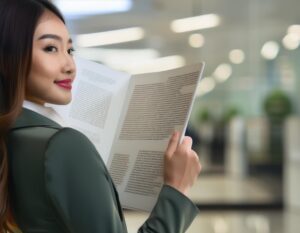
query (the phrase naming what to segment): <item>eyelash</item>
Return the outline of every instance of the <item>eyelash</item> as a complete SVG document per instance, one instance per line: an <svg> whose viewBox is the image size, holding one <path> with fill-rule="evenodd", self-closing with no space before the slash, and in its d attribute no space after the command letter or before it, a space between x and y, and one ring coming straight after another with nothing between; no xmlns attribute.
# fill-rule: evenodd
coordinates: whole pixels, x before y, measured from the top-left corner
<svg viewBox="0 0 300 233"><path fill-rule="evenodd" d="M44 51L47 52L52 52L50 53L54 52L57 52L58 49L54 46L48 46L44 48ZM52 50L55 49L55 51Z"/></svg>
<svg viewBox="0 0 300 233"><path fill-rule="evenodd" d="M53 46L48 46L44 48L44 51L50 53L57 52L58 51L57 47ZM71 48L67 50L69 55L73 55L73 54L75 51L75 49L73 48ZM55 49L55 51L52 50Z"/></svg>
<svg viewBox="0 0 300 233"><path fill-rule="evenodd" d="M71 55L73 55L75 51L76 50L72 47L73 48L68 49L68 53Z"/></svg>

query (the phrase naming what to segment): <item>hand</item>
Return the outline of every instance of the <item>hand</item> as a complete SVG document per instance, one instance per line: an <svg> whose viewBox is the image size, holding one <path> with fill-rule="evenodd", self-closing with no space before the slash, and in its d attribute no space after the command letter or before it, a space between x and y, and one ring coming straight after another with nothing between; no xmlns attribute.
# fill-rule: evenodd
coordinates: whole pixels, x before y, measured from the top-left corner
<svg viewBox="0 0 300 233"><path fill-rule="evenodd" d="M201 165L199 161L199 158L196 152L192 150L192 139L189 137L184 137L184 138L181 144L179 144L179 133L175 132L170 139L168 146L165 153L164 174L164 183L171 186L187 196L188 191L196 180L201 170Z"/></svg>

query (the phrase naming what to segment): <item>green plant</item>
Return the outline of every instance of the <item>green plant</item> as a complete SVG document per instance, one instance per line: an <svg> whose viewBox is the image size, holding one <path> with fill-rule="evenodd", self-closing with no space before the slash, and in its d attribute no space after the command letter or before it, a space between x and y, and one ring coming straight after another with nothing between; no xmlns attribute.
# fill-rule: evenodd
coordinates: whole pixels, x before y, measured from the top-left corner
<svg viewBox="0 0 300 233"><path fill-rule="evenodd" d="M225 124L229 122L232 118L238 115L240 115L240 112L237 107L232 107L234 106L227 108L224 113L222 120L223 123Z"/></svg>
<svg viewBox="0 0 300 233"><path fill-rule="evenodd" d="M279 90L272 90L266 97L263 106L265 112L271 121L276 122L282 122L285 118L287 116L292 113L292 105L290 100L288 96L283 91Z"/></svg>
<svg viewBox="0 0 300 233"><path fill-rule="evenodd" d="M208 109L207 108L203 108L205 109L201 109L198 113L198 117L197 118L198 122L203 122L210 121L212 120L212 116Z"/></svg>

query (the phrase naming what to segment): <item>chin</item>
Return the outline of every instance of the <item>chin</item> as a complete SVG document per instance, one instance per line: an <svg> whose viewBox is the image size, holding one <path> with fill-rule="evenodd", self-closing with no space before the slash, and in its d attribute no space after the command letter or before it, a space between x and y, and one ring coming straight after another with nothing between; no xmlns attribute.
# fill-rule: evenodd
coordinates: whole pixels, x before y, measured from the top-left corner
<svg viewBox="0 0 300 233"><path fill-rule="evenodd" d="M72 99L73 98L65 98L63 99L58 99L51 101L52 104L61 105L66 105L70 103Z"/></svg>
<svg viewBox="0 0 300 233"><path fill-rule="evenodd" d="M63 101L57 104L60 105L66 105L70 103L71 101L71 99L70 99Z"/></svg>

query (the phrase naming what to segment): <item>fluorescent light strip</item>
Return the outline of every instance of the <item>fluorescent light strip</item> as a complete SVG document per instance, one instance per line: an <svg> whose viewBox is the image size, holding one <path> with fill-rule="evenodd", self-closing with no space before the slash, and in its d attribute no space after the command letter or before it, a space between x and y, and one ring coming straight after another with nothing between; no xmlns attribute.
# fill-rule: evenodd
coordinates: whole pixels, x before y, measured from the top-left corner
<svg viewBox="0 0 300 233"><path fill-rule="evenodd" d="M208 15L203 15L199 16L186 18L182 19L179 19L172 21L171 25L171 29L175 32L178 33L190 31L199 30L214 27L218 26L220 23L220 17L216 14L206 14Z"/></svg>
<svg viewBox="0 0 300 233"><path fill-rule="evenodd" d="M174 56L161 57L156 59L150 60L143 62L138 62L127 67L127 71L133 74L156 72L172 69L178 68L184 66L186 63L185 58L179 55L172 55Z"/></svg>
<svg viewBox="0 0 300 233"><path fill-rule="evenodd" d="M177 55L170 56L164 57L159 57L159 52L155 50L151 49L132 50L126 49L123 50L119 49L112 49L90 48L83 48L76 51L76 55L89 59L101 62L113 68L124 71L134 74L143 73L162 71L180 67L186 64L184 57Z"/></svg>
<svg viewBox="0 0 300 233"><path fill-rule="evenodd" d="M86 47L101 46L105 45L123 43L131 41L135 41L144 38L145 33L143 28L138 27L135 27L131 28L117 30L104 32L86 34L78 35L76 38L76 42L77 46L82 47Z"/></svg>
<svg viewBox="0 0 300 233"><path fill-rule="evenodd" d="M104 14L115 12L118 12L127 11L131 8L132 4L131 1L120 0L110 1L106 1L86 0L82 1L68 0L55 0L54 2L59 9L64 13L64 15L70 16L83 15Z"/></svg>
<svg viewBox="0 0 300 233"><path fill-rule="evenodd" d="M152 60L158 58L160 55L158 51L153 49L115 49L93 48L82 48L76 50L76 55L90 60L99 61L110 66L114 68L125 70L125 68L137 62L142 62Z"/></svg>

